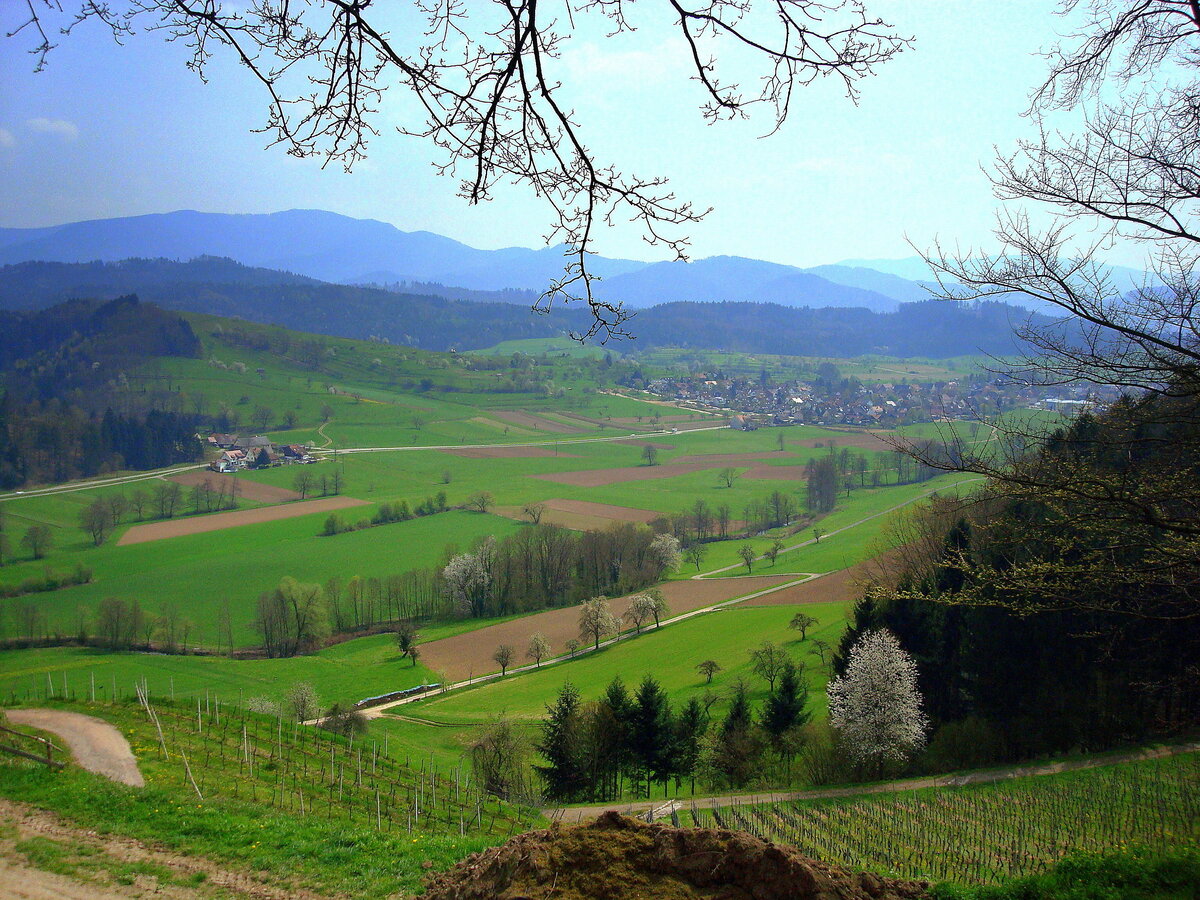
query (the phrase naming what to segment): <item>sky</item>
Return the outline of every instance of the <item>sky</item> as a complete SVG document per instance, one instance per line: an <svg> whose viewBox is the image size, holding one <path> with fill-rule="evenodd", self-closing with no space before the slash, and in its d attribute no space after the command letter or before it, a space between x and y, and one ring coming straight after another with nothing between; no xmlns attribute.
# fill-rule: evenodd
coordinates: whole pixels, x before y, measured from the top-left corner
<svg viewBox="0 0 1200 900"><path fill-rule="evenodd" d="M1049 1L1017 0L984 6L940 0L867 0L867 8L914 38L914 45L863 82L857 106L830 80L803 89L783 130L766 139L767 118L707 126L697 110L704 98L686 70L685 49L660 11L645 3L631 7L642 26L634 34L611 37L583 20L557 70L591 147L622 169L669 176L676 193L714 211L689 230L692 258L732 254L805 267L850 258L905 258L934 241L988 249L996 206L985 171L998 150L1007 152L1032 126L1021 114L1046 68L1040 55L1066 26ZM152 32L134 35L119 45L97 22L60 39L44 71L35 74L28 36L0 39L0 227L38 227L80 220L192 209L210 212L257 213L309 207L388 222L405 231L435 231L477 247L544 246L549 211L522 186L505 187L492 202L471 207L456 196L457 182L434 174L435 149L389 128L408 108L400 95L388 98L367 160L347 174L339 166L292 158L253 131L265 118L266 99L244 69L223 60L211 68L207 84L186 69L187 49ZM634 226L620 224L600 234L597 249L606 256L660 259ZM0 3L0 32L12 31L25 4Z"/></svg>

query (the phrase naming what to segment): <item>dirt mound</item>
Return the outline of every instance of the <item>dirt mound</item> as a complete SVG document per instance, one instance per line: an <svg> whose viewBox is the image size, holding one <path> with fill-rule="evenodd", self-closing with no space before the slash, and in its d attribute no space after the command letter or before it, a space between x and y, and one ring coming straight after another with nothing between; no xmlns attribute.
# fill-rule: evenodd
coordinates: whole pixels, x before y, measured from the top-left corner
<svg viewBox="0 0 1200 900"><path fill-rule="evenodd" d="M496 848L473 855L449 871L430 880L426 897L435 900L554 898L558 900L592 900L596 898L652 898L656 900L871 900L906 900L925 896L927 883L896 880L868 874L853 874L800 856L796 851L740 832L647 825L610 811L588 825L525 833Z"/></svg>

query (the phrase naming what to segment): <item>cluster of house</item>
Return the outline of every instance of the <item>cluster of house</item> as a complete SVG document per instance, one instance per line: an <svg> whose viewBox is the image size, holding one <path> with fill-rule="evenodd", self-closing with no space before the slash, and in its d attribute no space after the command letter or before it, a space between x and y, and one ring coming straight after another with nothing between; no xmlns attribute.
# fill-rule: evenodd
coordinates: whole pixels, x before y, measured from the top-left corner
<svg viewBox="0 0 1200 900"><path fill-rule="evenodd" d="M206 437L197 436L211 449L221 451L210 464L211 469L220 473L228 473L248 469L254 469L291 464L309 464L317 461L306 446L295 444L275 444L269 438L259 435L246 438L235 434L212 433Z"/></svg>
<svg viewBox="0 0 1200 900"><path fill-rule="evenodd" d="M650 391L678 403L700 409L716 409L731 412L730 426L749 431L757 423L778 425L807 424L887 427L946 418L976 418L1016 407L1028 407L1077 411L1115 400L1115 392L1092 385L1063 386L1061 397L1044 398L1045 386L1021 385L980 376L933 383L912 382L876 383L843 382L841 389L830 390L814 382L795 381L785 384L764 385L750 378L693 377L656 379L646 386Z"/></svg>

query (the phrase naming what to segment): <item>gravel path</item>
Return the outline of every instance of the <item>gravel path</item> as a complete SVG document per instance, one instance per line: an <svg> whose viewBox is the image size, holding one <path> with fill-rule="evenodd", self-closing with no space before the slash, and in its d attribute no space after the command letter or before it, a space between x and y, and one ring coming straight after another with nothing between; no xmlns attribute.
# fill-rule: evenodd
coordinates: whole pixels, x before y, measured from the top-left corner
<svg viewBox="0 0 1200 900"><path fill-rule="evenodd" d="M116 728L101 719L67 711L43 709L13 709L6 712L10 722L29 726L56 734L64 740L78 764L87 770L131 786L142 787L144 782L128 742Z"/></svg>

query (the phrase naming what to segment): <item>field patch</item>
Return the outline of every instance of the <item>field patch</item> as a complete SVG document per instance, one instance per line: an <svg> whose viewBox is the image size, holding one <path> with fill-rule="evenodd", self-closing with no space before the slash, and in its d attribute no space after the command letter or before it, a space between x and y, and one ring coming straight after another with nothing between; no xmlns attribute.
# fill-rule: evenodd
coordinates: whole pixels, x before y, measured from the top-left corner
<svg viewBox="0 0 1200 900"><path fill-rule="evenodd" d="M673 463L664 465L588 470L570 472L535 474L528 477L569 485L583 487L597 487L627 482L662 479L704 470L713 467L708 464L682 464Z"/></svg>
<svg viewBox="0 0 1200 900"><path fill-rule="evenodd" d="M756 465L747 470L742 477L753 479L768 480L778 480L801 481L805 480L806 472L806 466L782 466Z"/></svg>
<svg viewBox="0 0 1200 900"><path fill-rule="evenodd" d="M775 459L794 458L795 454L787 452L772 451L764 452L690 455L677 458L673 462L677 464L702 463L711 466L739 465L758 462L762 460Z"/></svg>
<svg viewBox="0 0 1200 900"><path fill-rule="evenodd" d="M824 574L802 584L786 588L747 602L747 606L771 606L816 603L852 603L861 597L866 583L880 576L883 571L897 564L898 556L893 551L850 567Z"/></svg>
<svg viewBox="0 0 1200 900"><path fill-rule="evenodd" d="M879 451L890 451L895 449L878 434L873 432L838 432L830 437L787 442L806 448L819 448L828 447L831 441L837 450L844 447Z"/></svg>
<svg viewBox="0 0 1200 900"><path fill-rule="evenodd" d="M578 433L580 429L536 415L520 411L492 409L487 411L490 416L510 424L545 432L558 433Z"/></svg>
<svg viewBox="0 0 1200 900"><path fill-rule="evenodd" d="M556 498L540 502L544 508L540 521L544 524L553 524L579 531L602 530L615 522L649 523L662 516L661 512L586 501L561 499ZM527 518L523 507L506 506L493 509L496 514L518 520Z"/></svg>
<svg viewBox="0 0 1200 900"><path fill-rule="evenodd" d="M656 449L663 450L674 450L677 445L658 442L648 441L643 441L632 439L626 439L615 441L612 443L623 445L639 447L651 446Z"/></svg>
<svg viewBox="0 0 1200 900"><path fill-rule="evenodd" d="M580 458L575 454L560 453L551 448L540 446L495 446L491 447L459 448L445 448L441 452L464 458L481 459L538 458L556 457L563 458Z"/></svg>
<svg viewBox="0 0 1200 900"><path fill-rule="evenodd" d="M209 471L191 471L172 476L168 479L186 487L201 485L207 481L214 490L220 490L224 485L227 489L231 482L236 482L238 489L238 496L256 502L281 503L300 499L300 494L292 490L285 488Z"/></svg>
<svg viewBox="0 0 1200 900"><path fill-rule="evenodd" d="M579 638L579 606L572 606L534 614L420 645L421 664L453 681L484 675L499 669L492 656L501 643L511 645L517 652L516 664L525 664L524 651L532 634L540 632L550 643L554 657L564 653L566 641ZM674 581L658 586L669 604L669 617L703 608L796 579L796 575L774 575L718 579ZM632 595L611 600L612 611L619 617L627 610Z"/></svg>
<svg viewBox="0 0 1200 900"><path fill-rule="evenodd" d="M368 505L368 501L347 497L330 497L315 500L296 502L281 506L217 513L198 517L178 519L132 526L118 541L119 546L129 545L182 536L223 530L244 525L267 523L315 513L327 512L357 506Z"/></svg>

